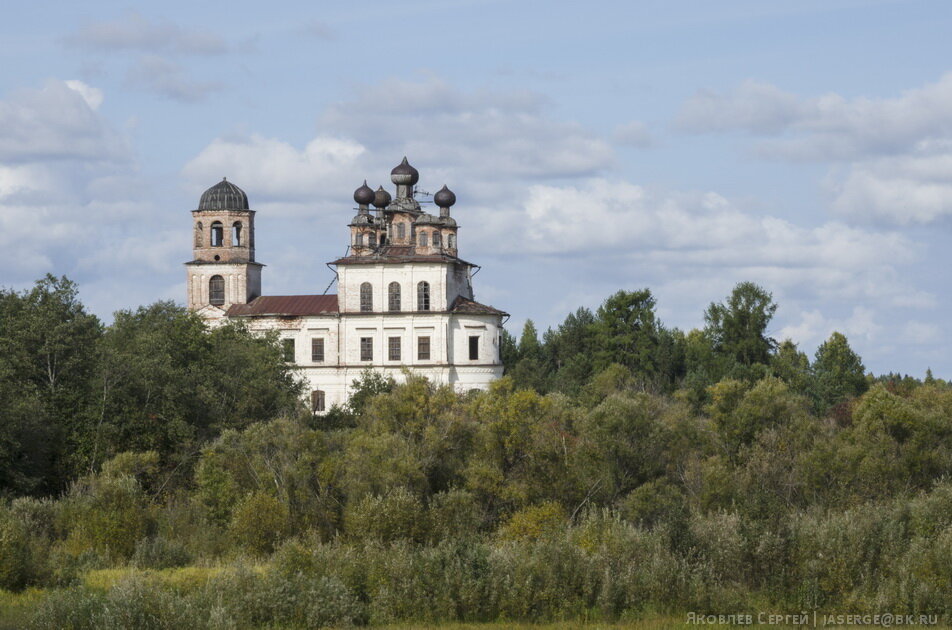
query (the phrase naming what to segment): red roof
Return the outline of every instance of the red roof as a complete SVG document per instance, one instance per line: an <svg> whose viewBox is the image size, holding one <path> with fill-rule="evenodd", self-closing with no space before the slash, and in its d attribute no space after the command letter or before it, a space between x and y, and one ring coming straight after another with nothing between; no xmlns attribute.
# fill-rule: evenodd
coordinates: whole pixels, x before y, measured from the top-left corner
<svg viewBox="0 0 952 630"><path fill-rule="evenodd" d="M338 313L338 295L325 295L269 296L259 296L247 304L233 304L226 313L227 316L265 316L269 315L284 316L300 316Z"/></svg>
<svg viewBox="0 0 952 630"><path fill-rule="evenodd" d="M450 310L454 312L461 313L485 314L508 315L507 313L488 305L486 305L458 296L454 301Z"/></svg>

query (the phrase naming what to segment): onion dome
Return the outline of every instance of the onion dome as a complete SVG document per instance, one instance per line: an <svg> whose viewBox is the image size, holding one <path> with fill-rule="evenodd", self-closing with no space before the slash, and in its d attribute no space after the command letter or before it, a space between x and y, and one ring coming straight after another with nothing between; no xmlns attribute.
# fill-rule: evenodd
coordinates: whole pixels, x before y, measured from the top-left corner
<svg viewBox="0 0 952 630"><path fill-rule="evenodd" d="M391 171L391 180L394 184L411 186L416 184L419 180L419 172L409 164L405 155L402 162Z"/></svg>
<svg viewBox="0 0 952 630"><path fill-rule="evenodd" d="M433 200L437 207L444 208L448 208L452 206L456 203L456 195L445 185L434 195Z"/></svg>
<svg viewBox="0 0 952 630"><path fill-rule="evenodd" d="M367 184L365 179L363 185L355 190L353 197L355 202L360 205L368 205L374 202L375 196L374 192Z"/></svg>
<svg viewBox="0 0 952 630"><path fill-rule="evenodd" d="M246 193L237 186L223 178L222 181L208 189L202 194L199 205L198 210L249 210L249 205Z"/></svg>
<svg viewBox="0 0 952 630"><path fill-rule="evenodd" d="M379 209L383 209L389 205L392 199L390 195L381 185L374 194L374 197L372 202L375 207Z"/></svg>

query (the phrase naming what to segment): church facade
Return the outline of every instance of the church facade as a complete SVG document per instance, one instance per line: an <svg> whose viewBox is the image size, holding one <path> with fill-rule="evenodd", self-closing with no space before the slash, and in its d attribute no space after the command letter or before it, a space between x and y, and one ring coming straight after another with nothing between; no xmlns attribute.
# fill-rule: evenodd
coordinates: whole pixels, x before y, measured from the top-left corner
<svg viewBox="0 0 952 630"><path fill-rule="evenodd" d="M505 312L475 301L472 280L476 266L458 257L458 225L450 213L457 196L445 186L432 197L439 214L426 214L415 196L419 172L405 160L391 171L391 181L396 187L394 197L381 186L375 192L365 183L355 191L356 213L349 224L349 245L345 256L330 263L337 275L338 294L262 296L262 264L255 260L255 215L243 190L224 179L204 193L193 215L193 259L187 263L187 305L214 326L230 319L241 319L254 331L278 331L287 362L293 363L308 385L310 403L315 414L347 401L354 380L368 368L401 380L405 369L461 391L484 389L503 372L499 349Z"/></svg>

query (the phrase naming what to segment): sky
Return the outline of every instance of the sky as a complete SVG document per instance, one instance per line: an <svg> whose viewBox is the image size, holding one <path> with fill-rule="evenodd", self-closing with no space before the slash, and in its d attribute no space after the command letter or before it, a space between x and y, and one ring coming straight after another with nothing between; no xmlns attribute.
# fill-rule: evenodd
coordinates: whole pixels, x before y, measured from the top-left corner
<svg viewBox="0 0 952 630"><path fill-rule="evenodd" d="M225 176L246 191L256 215L256 248L266 295L322 293L335 278L326 264L345 252L355 187L390 185L388 172L406 155L421 174L419 190L433 193L446 183L457 195L460 257L482 266L474 279L476 299L512 313L506 328L517 335L530 317L542 331L582 305L593 309L617 290L651 289L664 324L686 330L702 326L705 307L725 299L736 284L750 279L770 291L779 307L768 333L778 340L790 338L810 355L834 331L841 331L870 370L952 378L952 337L945 324L952 309L948 271L952 258L952 3L936 1L797 0L510 2L484 0L379 2L35 2L8 7L0 27L0 286L20 291L48 272L77 281L84 304L108 323L113 313L167 298L183 304L192 215L202 192Z"/></svg>

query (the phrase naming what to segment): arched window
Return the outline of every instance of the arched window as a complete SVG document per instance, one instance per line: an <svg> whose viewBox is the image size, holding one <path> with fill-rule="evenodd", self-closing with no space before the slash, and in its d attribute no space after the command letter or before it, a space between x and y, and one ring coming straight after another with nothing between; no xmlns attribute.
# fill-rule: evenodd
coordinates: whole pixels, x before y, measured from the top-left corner
<svg viewBox="0 0 952 630"><path fill-rule="evenodd" d="M377 243L376 233L370 233L369 238L369 246L373 248L374 247L376 247Z"/></svg>
<svg viewBox="0 0 952 630"><path fill-rule="evenodd" d="M211 276L209 283L209 301L211 305L220 306L224 304L225 300L225 282L223 277L219 275Z"/></svg>
<svg viewBox="0 0 952 630"><path fill-rule="evenodd" d="M363 233L357 233L355 236L355 246L358 247L363 247Z"/></svg>
<svg viewBox="0 0 952 630"><path fill-rule="evenodd" d="M373 309L372 286L369 282L365 282L360 285L360 312L371 312Z"/></svg>
<svg viewBox="0 0 952 630"><path fill-rule="evenodd" d="M203 225L201 222L197 222L195 227L194 242L194 247L199 248L203 247Z"/></svg>
<svg viewBox="0 0 952 630"><path fill-rule="evenodd" d="M401 285L397 282L391 282L388 287L388 311L401 311Z"/></svg>
<svg viewBox="0 0 952 630"><path fill-rule="evenodd" d="M435 247L441 247L441 233L437 231L434 231L433 235L433 239L432 239L434 248Z"/></svg>
<svg viewBox="0 0 952 630"><path fill-rule="evenodd" d="M427 236L426 232L419 232L418 235L418 245L422 247L426 247L427 245Z"/></svg>
<svg viewBox="0 0 952 630"><path fill-rule="evenodd" d="M218 247L222 246L223 242L223 226L221 222L216 221L211 224L211 247Z"/></svg>
<svg viewBox="0 0 952 630"><path fill-rule="evenodd" d="M451 233L447 237L447 241L448 241L447 245L449 249L455 249L456 247L456 239L455 235Z"/></svg>
<svg viewBox="0 0 952 630"><path fill-rule="evenodd" d="M405 238L406 228L406 224L401 222L397 224L397 238L401 240Z"/></svg>
<svg viewBox="0 0 952 630"><path fill-rule="evenodd" d="M430 311L430 288L429 283L425 281L418 282L417 291L417 310L422 311Z"/></svg>
<svg viewBox="0 0 952 630"><path fill-rule="evenodd" d="M241 246L242 230L242 226L240 222L235 222L232 227L232 245L238 247L236 246Z"/></svg>

